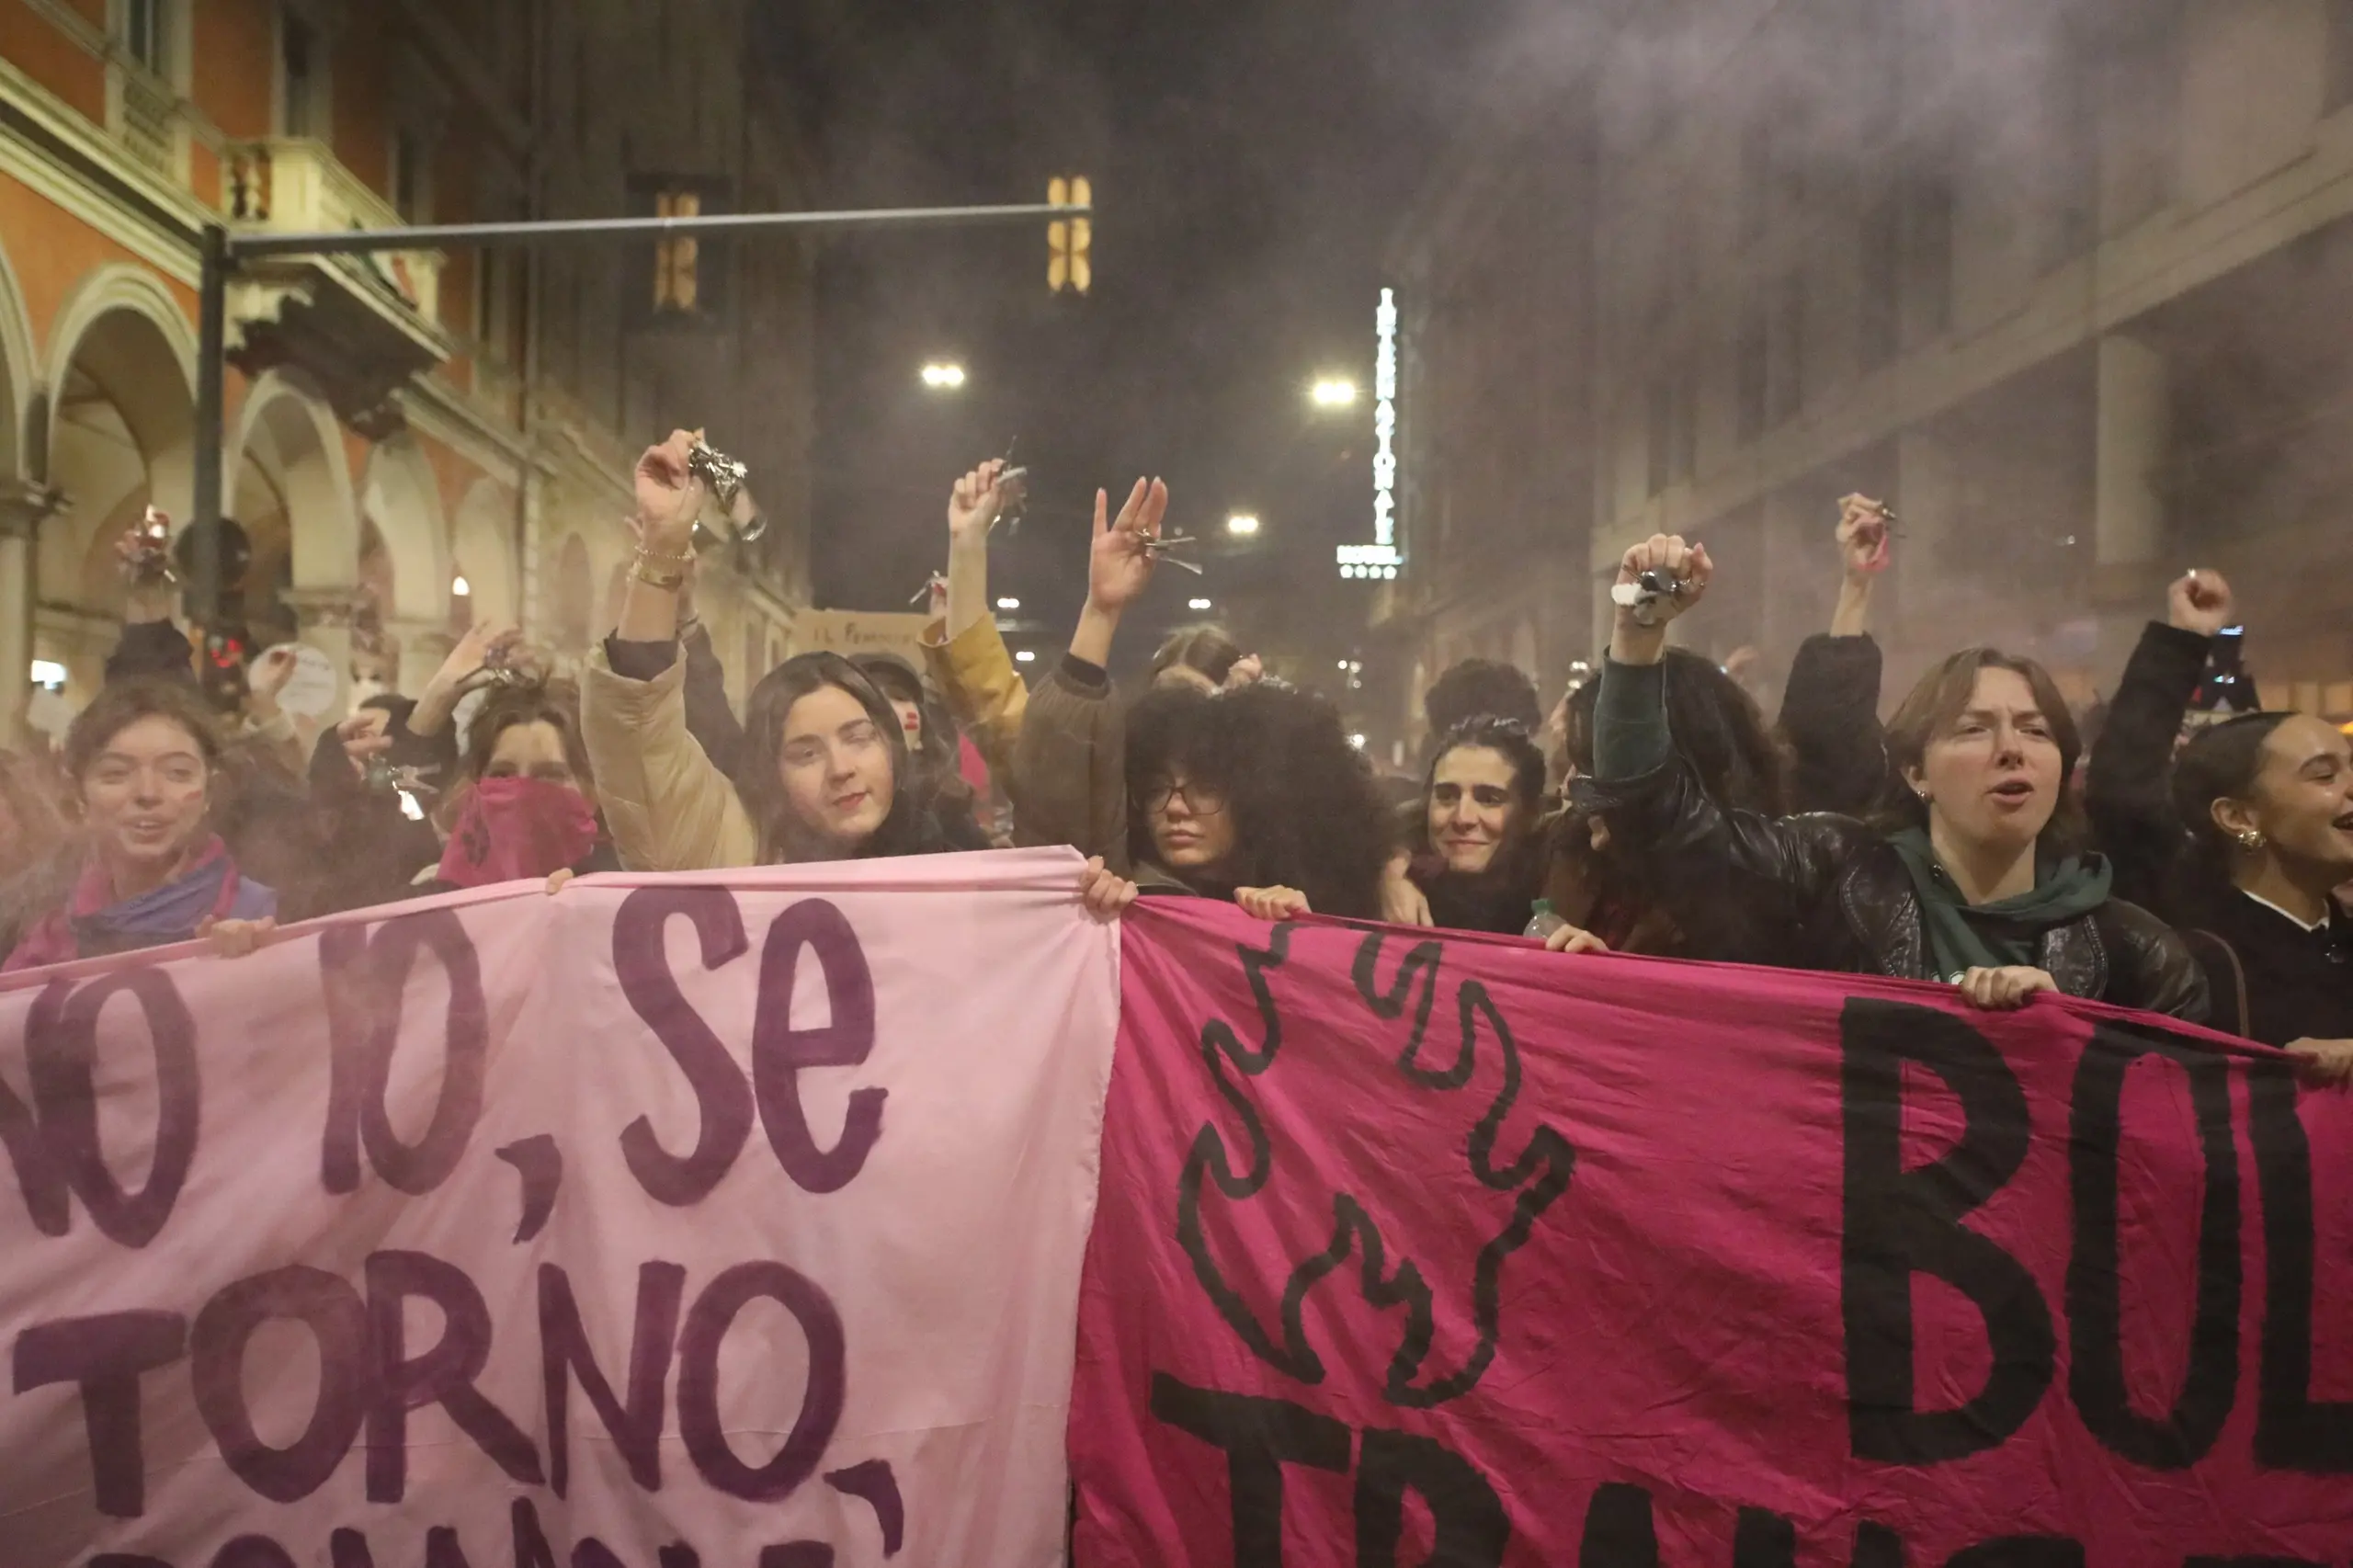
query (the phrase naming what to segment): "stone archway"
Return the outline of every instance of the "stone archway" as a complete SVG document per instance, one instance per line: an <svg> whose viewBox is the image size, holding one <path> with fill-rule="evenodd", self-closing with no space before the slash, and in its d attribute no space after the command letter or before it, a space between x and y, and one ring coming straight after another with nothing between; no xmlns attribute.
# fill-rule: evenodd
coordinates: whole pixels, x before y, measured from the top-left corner
<svg viewBox="0 0 2353 1568"><path fill-rule="evenodd" d="M90 274L59 314L49 360L45 475L63 494L63 511L42 529L37 550L39 580L50 593L106 619L119 609L124 590L112 567L112 542L152 502L184 524L193 493L195 342L187 322L160 281L135 267L112 264ZM78 690L94 690L110 637L97 630L59 631L55 649Z"/></svg>
<svg viewBox="0 0 2353 1568"><path fill-rule="evenodd" d="M358 509L342 432L322 389L298 369L284 369L265 373L245 398L231 450L235 455L229 512L244 526L256 547L246 594L248 619L267 620L274 600L291 614L301 638L325 652L345 682L351 676L350 619L358 581L361 529ZM277 585L281 575L288 585L281 595Z"/></svg>
<svg viewBox="0 0 2353 1568"><path fill-rule="evenodd" d="M401 689L414 696L432 676L448 652L450 586L453 575L449 528L431 464L411 437L400 434L377 444L371 450L360 492L362 513L382 540L392 592L390 601L378 603L386 631L399 641Z"/></svg>
<svg viewBox="0 0 2353 1568"><path fill-rule="evenodd" d="M452 529L454 571L463 574L469 583L472 618L479 623L518 624L520 615L519 585L514 540L516 513L513 492L494 479L479 479L468 491L458 508Z"/></svg>

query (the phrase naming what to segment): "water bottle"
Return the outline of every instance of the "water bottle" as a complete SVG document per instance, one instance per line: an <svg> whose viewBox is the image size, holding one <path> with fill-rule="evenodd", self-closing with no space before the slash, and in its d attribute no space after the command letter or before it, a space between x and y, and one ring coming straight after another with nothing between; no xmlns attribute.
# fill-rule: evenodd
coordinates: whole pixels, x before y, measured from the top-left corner
<svg viewBox="0 0 2353 1568"><path fill-rule="evenodd" d="M1548 939L1555 931L1564 928L1569 923L1555 913L1550 899L1537 899L1532 905L1532 916L1523 933L1526 937L1539 940Z"/></svg>

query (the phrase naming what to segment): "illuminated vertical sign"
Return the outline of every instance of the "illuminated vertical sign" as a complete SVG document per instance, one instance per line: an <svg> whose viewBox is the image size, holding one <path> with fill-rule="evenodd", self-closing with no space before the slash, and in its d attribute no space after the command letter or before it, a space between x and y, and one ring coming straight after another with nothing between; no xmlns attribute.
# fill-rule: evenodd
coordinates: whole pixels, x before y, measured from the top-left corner
<svg viewBox="0 0 2353 1568"><path fill-rule="evenodd" d="M1376 315L1377 349L1375 371L1374 541L1371 545L1344 545L1336 548L1340 574L1344 578L1394 580L1403 559L1396 547L1394 521L1397 461L1394 450L1398 379L1396 335L1399 317L1393 290L1383 288Z"/></svg>

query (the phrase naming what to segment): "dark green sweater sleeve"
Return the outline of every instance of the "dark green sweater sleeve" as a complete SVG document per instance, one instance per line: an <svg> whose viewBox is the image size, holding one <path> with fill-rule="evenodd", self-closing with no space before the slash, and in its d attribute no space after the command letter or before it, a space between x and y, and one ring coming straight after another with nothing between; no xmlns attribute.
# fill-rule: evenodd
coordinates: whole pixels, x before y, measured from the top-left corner
<svg viewBox="0 0 2353 1568"><path fill-rule="evenodd" d="M1664 694L1664 663L1631 666L1605 657L1594 721L1594 748L1597 778L1606 781L1631 778L1649 773L1665 763L1673 753Z"/></svg>

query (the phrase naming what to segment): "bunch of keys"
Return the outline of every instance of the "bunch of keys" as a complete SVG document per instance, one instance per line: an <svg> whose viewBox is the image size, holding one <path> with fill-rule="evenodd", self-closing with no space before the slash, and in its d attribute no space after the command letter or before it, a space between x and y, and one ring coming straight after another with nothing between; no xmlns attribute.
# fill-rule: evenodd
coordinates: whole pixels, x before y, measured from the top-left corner
<svg viewBox="0 0 2353 1568"><path fill-rule="evenodd" d="M173 585L178 581L171 564L169 552L170 521L168 515L150 505L122 553L121 563L125 575L134 587Z"/></svg>
<svg viewBox="0 0 2353 1568"><path fill-rule="evenodd" d="M510 662L513 650L510 644L501 642L493 644L485 650L483 665L478 674L476 683L481 686L514 686L521 684L528 678L526 672L514 666Z"/></svg>
<svg viewBox="0 0 2353 1568"><path fill-rule="evenodd" d="M383 755L369 757L363 776L363 787L371 793L382 794L396 793L401 797L402 812L410 820L423 820L425 813L421 797L436 793L434 786L425 781L418 767L412 766L393 767Z"/></svg>
<svg viewBox="0 0 2353 1568"><path fill-rule="evenodd" d="M1013 465L1013 455L1017 444L1017 437L1008 447L996 480L999 500L996 521L1006 524L1009 537L1017 532L1026 512L1029 469Z"/></svg>
<svg viewBox="0 0 2353 1568"><path fill-rule="evenodd" d="M702 482L722 511L731 512L748 480L748 465L715 449L699 437L691 445L687 461L690 475ZM756 513L748 523L732 527L726 534L707 528L698 519L694 538L696 549L704 550L725 541L730 537L742 543L753 543L764 535L768 524L765 513Z"/></svg>
<svg viewBox="0 0 2353 1568"><path fill-rule="evenodd" d="M698 437L690 447L688 460L689 473L703 483L722 509L730 507L748 478L748 465L720 452Z"/></svg>
<svg viewBox="0 0 2353 1568"><path fill-rule="evenodd" d="M1636 624L1647 629L1659 623L1659 606L1662 601L1674 598L1688 590L1688 583L1655 568L1643 571L1634 584L1616 584L1611 588L1612 602L1630 610Z"/></svg>

